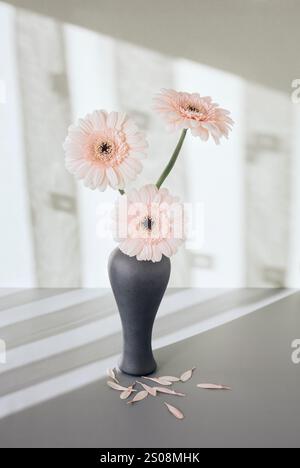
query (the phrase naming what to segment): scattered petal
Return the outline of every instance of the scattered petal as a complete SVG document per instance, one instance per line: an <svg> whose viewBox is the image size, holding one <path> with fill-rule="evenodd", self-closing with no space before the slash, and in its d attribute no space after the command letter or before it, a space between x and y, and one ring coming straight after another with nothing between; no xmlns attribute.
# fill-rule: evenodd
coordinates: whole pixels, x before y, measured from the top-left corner
<svg viewBox="0 0 300 468"><path fill-rule="evenodd" d="M177 377L173 376L163 376L161 377L160 378L160 379L170 382L177 382L181 380Z"/></svg>
<svg viewBox="0 0 300 468"><path fill-rule="evenodd" d="M176 396L186 396L185 394L177 392L168 388L162 387L154 387L157 393L158 392L168 394Z"/></svg>
<svg viewBox="0 0 300 468"><path fill-rule="evenodd" d="M197 387L204 389L215 390L231 390L231 388L227 386L223 385L213 384L207 383L203 383L201 384L197 384Z"/></svg>
<svg viewBox="0 0 300 468"><path fill-rule="evenodd" d="M129 389L126 387L124 387L120 385L115 382L111 381L109 381L108 380L107 385L114 389L120 391L124 391Z"/></svg>
<svg viewBox="0 0 300 468"><path fill-rule="evenodd" d="M117 383L119 383L119 381L116 377L114 370L115 369L107 369L107 375Z"/></svg>
<svg viewBox="0 0 300 468"><path fill-rule="evenodd" d="M178 419L183 419L184 417L183 413L177 408L165 402L164 403L168 409L171 414L173 415Z"/></svg>
<svg viewBox="0 0 300 468"><path fill-rule="evenodd" d="M169 386L172 385L172 382L165 380L161 378L157 378L143 377L145 379L150 380L161 385Z"/></svg>
<svg viewBox="0 0 300 468"><path fill-rule="evenodd" d="M132 387L135 385L135 381L134 383L121 393L120 398L123 399L127 399L131 394L132 393L137 391Z"/></svg>
<svg viewBox="0 0 300 468"><path fill-rule="evenodd" d="M156 387L151 387L141 382L137 381L137 383L138 383L143 387L145 391L147 391L150 395L155 397L156 395Z"/></svg>
<svg viewBox="0 0 300 468"><path fill-rule="evenodd" d="M196 368L194 366L193 368L185 372L180 376L180 380L183 382L185 382L189 380L192 376L193 372Z"/></svg>
<svg viewBox="0 0 300 468"><path fill-rule="evenodd" d="M148 392L144 390L139 392L134 396L134 398L127 403L129 404L133 403L139 401L140 401L144 399L148 396Z"/></svg>
<svg viewBox="0 0 300 468"><path fill-rule="evenodd" d="M123 391L120 395L120 399L124 400L128 398L131 394L133 390L131 389L130 389Z"/></svg>

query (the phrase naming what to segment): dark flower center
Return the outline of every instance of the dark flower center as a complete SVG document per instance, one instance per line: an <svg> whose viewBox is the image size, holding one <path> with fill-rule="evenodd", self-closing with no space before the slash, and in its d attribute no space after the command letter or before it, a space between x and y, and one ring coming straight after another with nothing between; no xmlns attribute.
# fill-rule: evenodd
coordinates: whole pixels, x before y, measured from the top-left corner
<svg viewBox="0 0 300 468"><path fill-rule="evenodd" d="M187 107L187 109L188 111L198 113L199 111L199 109L194 106L190 105Z"/></svg>
<svg viewBox="0 0 300 468"><path fill-rule="evenodd" d="M145 230L150 231L152 230L154 223L153 219L150 217L145 217L143 221L141 223L142 226Z"/></svg>
<svg viewBox="0 0 300 468"><path fill-rule="evenodd" d="M99 146L98 149L99 153L106 155L109 155L112 151L112 145L110 143L106 142L102 142Z"/></svg>

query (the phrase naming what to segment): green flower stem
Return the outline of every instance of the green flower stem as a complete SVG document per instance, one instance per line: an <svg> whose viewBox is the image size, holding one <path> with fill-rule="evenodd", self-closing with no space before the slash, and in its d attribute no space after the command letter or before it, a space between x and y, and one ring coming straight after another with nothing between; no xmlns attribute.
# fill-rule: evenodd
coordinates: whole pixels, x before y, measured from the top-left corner
<svg viewBox="0 0 300 468"><path fill-rule="evenodd" d="M125 191L120 189L119 188L119 193L122 195L126 194L125 193Z"/></svg>
<svg viewBox="0 0 300 468"><path fill-rule="evenodd" d="M168 163L156 184L157 188L159 189L164 182L166 178L167 178L175 164L178 157L187 133L187 129L183 129L180 138L174 151Z"/></svg>

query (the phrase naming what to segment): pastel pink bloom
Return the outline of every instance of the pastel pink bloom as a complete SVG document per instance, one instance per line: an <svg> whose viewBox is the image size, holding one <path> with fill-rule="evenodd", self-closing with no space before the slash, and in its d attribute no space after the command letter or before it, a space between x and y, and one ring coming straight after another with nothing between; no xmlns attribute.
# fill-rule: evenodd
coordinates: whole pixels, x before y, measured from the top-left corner
<svg viewBox="0 0 300 468"><path fill-rule="evenodd" d="M207 141L210 135L214 140L218 145L222 136L228 138L229 131L234 123L229 116L230 112L222 108L217 104L213 102L211 97L202 97L197 93L178 92L174 90L165 89L154 98L155 104L153 108L163 116L170 130L185 129L191 129L192 135L199 136L202 140Z"/></svg>
<svg viewBox="0 0 300 468"><path fill-rule="evenodd" d="M138 190L134 189L127 195L120 197L114 214L116 239L119 243L120 250L131 257L136 256L137 260L158 262L162 259L162 255L169 257L176 253L179 246L183 243L185 226L183 205L179 202L178 198L171 195L167 189L163 188L159 189L154 185L147 185Z"/></svg>
<svg viewBox="0 0 300 468"><path fill-rule="evenodd" d="M79 119L78 124L69 126L67 137L64 144L66 169L78 179L82 179L87 187L104 191L109 185L114 189L124 189L126 184L134 179L143 170L141 161L145 156L147 145L144 134L140 131L131 119L124 113L113 112L109 113L103 110L95 110L92 114L88 114L84 119Z"/></svg>

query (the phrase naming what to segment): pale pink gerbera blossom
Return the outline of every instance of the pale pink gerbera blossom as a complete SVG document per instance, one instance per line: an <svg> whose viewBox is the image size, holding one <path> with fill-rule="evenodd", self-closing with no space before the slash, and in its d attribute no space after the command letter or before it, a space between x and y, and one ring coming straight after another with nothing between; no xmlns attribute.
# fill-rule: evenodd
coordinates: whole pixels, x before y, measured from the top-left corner
<svg viewBox="0 0 300 468"><path fill-rule="evenodd" d="M211 97L202 97L197 93L178 92L174 90L165 89L154 98L155 105L154 106L155 110L163 116L170 130L185 129L191 129L192 136L199 136L202 140L207 141L210 135L214 140L218 145L222 136L228 138L229 132L234 122L229 116L230 112L222 108L216 103L213 102Z"/></svg>
<svg viewBox="0 0 300 468"><path fill-rule="evenodd" d="M124 189L126 184L135 179L142 169L141 159L145 158L147 145L144 134L140 131L131 119L124 113L113 112L109 113L103 110L95 110L92 114L88 114L84 119L79 119L78 124L69 126L68 135L64 144L66 168L78 179L82 179L87 187L104 191L109 185L114 189Z"/></svg>
<svg viewBox="0 0 300 468"><path fill-rule="evenodd" d="M118 202L114 215L116 239L119 243L119 247L121 251L131 257L135 257L141 261L147 261L158 262L162 259L162 255L169 257L176 253L178 248L184 240L185 232L184 209L178 198L171 195L166 188L159 189L154 185L147 185L138 190L134 189L126 196L121 197Z"/></svg>

